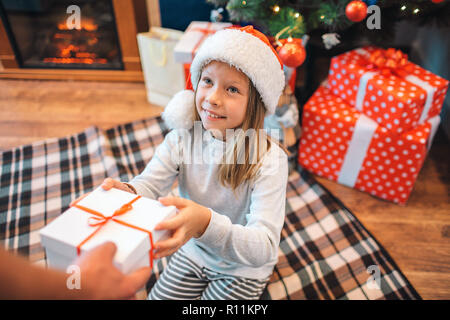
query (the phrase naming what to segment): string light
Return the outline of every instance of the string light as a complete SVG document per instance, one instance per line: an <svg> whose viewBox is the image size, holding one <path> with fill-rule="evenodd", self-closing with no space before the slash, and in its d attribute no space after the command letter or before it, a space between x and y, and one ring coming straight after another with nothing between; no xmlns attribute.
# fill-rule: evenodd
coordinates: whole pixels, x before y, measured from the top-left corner
<svg viewBox="0 0 450 320"><path fill-rule="evenodd" d="M278 13L280 10L280 8L277 4L273 9L274 12Z"/></svg>
<svg viewBox="0 0 450 320"><path fill-rule="evenodd" d="M420 11L417 7L416 9L414 9L413 13L416 14Z"/></svg>
<svg viewBox="0 0 450 320"><path fill-rule="evenodd" d="M403 5L401 8L402 12L403 11L406 9L406 5Z"/></svg>
<svg viewBox="0 0 450 320"><path fill-rule="evenodd" d="M323 15L321 15L320 18L322 20L324 20L325 16Z"/></svg>
<svg viewBox="0 0 450 320"><path fill-rule="evenodd" d="M294 17L297 18L301 15L297 12L298 13L295 13Z"/></svg>
<svg viewBox="0 0 450 320"><path fill-rule="evenodd" d="M244 5L244 6L248 3L246 1L242 1L242 5Z"/></svg>

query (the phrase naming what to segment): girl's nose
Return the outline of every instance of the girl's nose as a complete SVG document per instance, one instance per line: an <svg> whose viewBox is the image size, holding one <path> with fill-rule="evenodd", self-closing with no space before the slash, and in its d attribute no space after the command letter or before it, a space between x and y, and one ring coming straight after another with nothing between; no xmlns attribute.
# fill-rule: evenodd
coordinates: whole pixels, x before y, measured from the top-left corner
<svg viewBox="0 0 450 320"><path fill-rule="evenodd" d="M212 89L208 92L207 99L207 100L209 104L217 106L220 105L221 97L220 90L217 88L210 88Z"/></svg>

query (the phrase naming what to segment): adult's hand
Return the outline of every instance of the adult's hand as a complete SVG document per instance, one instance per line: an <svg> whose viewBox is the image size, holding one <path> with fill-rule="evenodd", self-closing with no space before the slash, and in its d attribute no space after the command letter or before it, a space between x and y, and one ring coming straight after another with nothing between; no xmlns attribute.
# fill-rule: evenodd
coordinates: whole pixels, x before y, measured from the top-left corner
<svg viewBox="0 0 450 320"><path fill-rule="evenodd" d="M150 267L142 268L129 275L123 275L112 263L116 249L115 243L108 242L95 248L79 257L74 263L79 265L81 289L68 289L69 274L52 268L46 269L39 266L32 265L28 259L8 252L0 247L0 299L126 299L133 298L136 292L144 286L150 275Z"/></svg>
<svg viewBox="0 0 450 320"><path fill-rule="evenodd" d="M80 267L81 285L81 289L86 295L86 299L129 299L134 297L137 291L143 288L151 273L151 269L147 267L142 268L128 275L122 274L113 264L113 258L117 249L116 245L110 241L93 249L79 257L74 263Z"/></svg>

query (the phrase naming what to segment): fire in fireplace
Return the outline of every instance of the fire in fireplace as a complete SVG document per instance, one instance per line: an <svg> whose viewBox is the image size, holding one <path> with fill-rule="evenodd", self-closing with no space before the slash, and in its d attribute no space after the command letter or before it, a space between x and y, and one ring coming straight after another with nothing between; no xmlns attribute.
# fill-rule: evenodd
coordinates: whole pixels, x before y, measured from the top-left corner
<svg viewBox="0 0 450 320"><path fill-rule="evenodd" d="M11 0L0 0L0 8L2 19L15 52L22 68L66 68L89 69L105 69L122 70L123 66L112 4L110 0L72 0L68 1L32 0L15 1ZM74 19L73 14L77 14L79 23L74 29L67 21ZM68 6L77 6L77 12L67 10Z"/></svg>

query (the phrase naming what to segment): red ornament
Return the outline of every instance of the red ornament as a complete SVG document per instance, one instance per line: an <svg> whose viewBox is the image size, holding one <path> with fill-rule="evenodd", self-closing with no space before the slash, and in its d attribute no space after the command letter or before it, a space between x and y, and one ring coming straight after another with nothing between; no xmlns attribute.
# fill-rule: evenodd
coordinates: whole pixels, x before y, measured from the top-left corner
<svg viewBox="0 0 450 320"><path fill-rule="evenodd" d="M283 63L285 65L292 68L295 68L301 65L304 61L306 57L306 51L302 44L302 39L292 38L288 39L284 39L278 40L282 45L277 48L277 52Z"/></svg>
<svg viewBox="0 0 450 320"><path fill-rule="evenodd" d="M348 19L354 22L359 22L366 18L367 14L367 4L362 1L358 0L356 0L348 3L346 7L346 11L345 12Z"/></svg>

